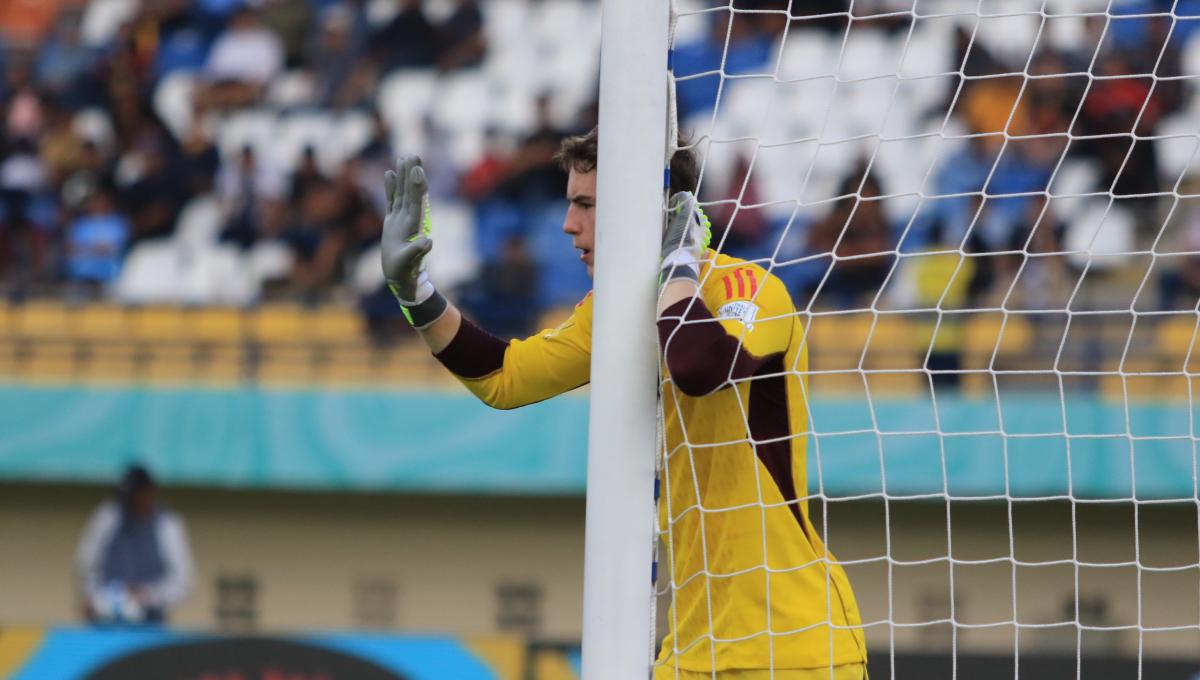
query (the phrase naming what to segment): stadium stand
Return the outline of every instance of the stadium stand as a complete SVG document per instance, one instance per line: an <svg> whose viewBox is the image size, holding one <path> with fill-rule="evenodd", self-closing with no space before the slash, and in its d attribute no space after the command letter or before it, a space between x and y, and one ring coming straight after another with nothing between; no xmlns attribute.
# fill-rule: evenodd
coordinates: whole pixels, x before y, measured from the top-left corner
<svg viewBox="0 0 1200 680"><path fill-rule="evenodd" d="M507 333L524 334L541 314L574 303L589 287L582 273L562 268L562 177L549 161L558 137L594 125L600 5L592 0L431 0L403 6L386 0L271 0L249 3L65 0L39 4L38 12L0 14L4 144L0 169L0 288L5 296L0 371L36 378L358 380L429 373L402 361L426 362L396 340L408 333L383 287L377 264L382 171L398 153L421 152L429 169L439 243L431 262L440 283L480 318L511 317ZM1138 198L1198 168L1195 84L1169 77L1197 71L1200 43L1190 21L1171 28L1154 19L1115 20L1168 7L1158 0L1117 1L1105 54L1158 55L1157 65L1104 60L1105 68L1164 76L1149 92L1138 79L1102 81L1085 94L1070 77L1036 80L1020 95L1000 73L1020 72L1029 58L1031 74L1079 72L1100 38L1096 21L1080 15L1053 17L1041 37L1034 14L981 22L968 55L963 42L966 15L921 20L914 28L861 2L849 31L843 19L815 21L773 0L746 0L746 8L776 11L740 14L730 29L725 12L693 14L680 23L676 69L682 125L706 158L703 192L731 253L776 260L776 272L812 310L887 308L898 292L850 290L820 254L821 222L839 206L838 187L868 172L879 187L886 249L909 254L933 246L938 232L952 244L968 229L970 206L952 199L918 207L918 192L978 191L981 173L996 165L989 190L1086 192L1115 187L1119 229L1107 223L1097 247L1170 254L1148 263L1131 256L1095 264L1086 284L1092 301L1122 295L1139 311L1189 309L1197 208ZM1033 310L1042 298L1068 295L1081 263L1061 256L1038 258L1039 279L1018 272L1019 257L987 254L1021 246L1032 210L1029 197L990 201L969 293L971 299ZM911 366L927 344L933 326L885 316L871 332L863 316L814 318L814 366L887 369ZM1123 174L1108 165L1103 144L1072 144L1051 188L1046 184L1060 153L955 141L942 149L924 132L987 133L1003 128L1063 132L1080 106L1073 133L1097 132L1124 121L1128 101L1151 101L1139 132L1155 141L1136 145ZM1031 352L1047 352L1035 317L990 315L941 328L937 343L962 353L962 366L980 368ZM1056 226L1032 251L1052 252L1096 237L1095 208L1051 200L1042 221ZM1177 321L1148 317L1140 323L1164 330L1151 344L1176 358L1184 345ZM226 73L229 49L263 53L261 73ZM839 356L835 337L874 337L863 357ZM436 27L428 41L401 49L391 39L414 27ZM959 87L958 63L970 78L951 116L931 116ZM494 291L498 272L524 267L514 290ZM1129 338L1116 326L1098 336L1118 344ZM714 117L719 67L728 77ZM720 142L753 131L761 143ZM719 203L735 198L752 207L735 212ZM833 384L855 376L832 373L815 378ZM996 357L990 356L1001 322L1006 330ZM225 88L232 81L251 83L245 91ZM116 210L96 206L107 194Z"/></svg>

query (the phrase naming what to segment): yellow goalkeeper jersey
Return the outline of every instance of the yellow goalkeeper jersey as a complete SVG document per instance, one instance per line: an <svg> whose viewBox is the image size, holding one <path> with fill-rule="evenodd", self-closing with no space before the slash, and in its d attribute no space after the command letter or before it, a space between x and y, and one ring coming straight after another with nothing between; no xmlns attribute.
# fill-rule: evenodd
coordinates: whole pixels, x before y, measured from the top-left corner
<svg viewBox="0 0 1200 680"><path fill-rule="evenodd" d="M739 669L804 669L865 662L866 652L857 605L845 572L825 548L808 517L806 451L808 424L804 330L783 283L755 264L709 252L713 259L701 270L701 297L672 305L658 322L664 353L665 470L660 469L659 517L667 571L674 593L668 616L669 630L658 659L660 665L692 671ZM543 400L589 382L592 302L590 293L562 326L504 344L467 322L439 358L478 398L497 408L512 408Z"/></svg>

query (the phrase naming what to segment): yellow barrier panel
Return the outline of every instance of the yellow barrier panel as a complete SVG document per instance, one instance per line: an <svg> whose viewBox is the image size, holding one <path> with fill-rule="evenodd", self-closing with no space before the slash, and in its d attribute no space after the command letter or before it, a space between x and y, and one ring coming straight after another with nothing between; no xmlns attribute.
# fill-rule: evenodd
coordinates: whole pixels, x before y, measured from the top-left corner
<svg viewBox="0 0 1200 680"><path fill-rule="evenodd" d="M13 673L27 662L33 653L42 643L44 636L43 629L29 627L12 627L0 629L0 678L10 677Z"/></svg>

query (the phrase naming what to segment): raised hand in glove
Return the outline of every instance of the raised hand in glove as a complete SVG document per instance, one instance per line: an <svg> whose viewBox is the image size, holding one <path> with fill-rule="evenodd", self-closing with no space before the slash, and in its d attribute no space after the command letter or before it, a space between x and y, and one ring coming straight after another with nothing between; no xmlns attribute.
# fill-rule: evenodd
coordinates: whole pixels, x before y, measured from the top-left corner
<svg viewBox="0 0 1200 680"><path fill-rule="evenodd" d="M447 310L447 302L435 289L426 271L425 258L433 247L426 178L418 156L409 156L398 161L396 169L385 172L385 185L388 211L384 221L381 240L381 256L383 272L390 288L411 324L418 329L425 328L437 321Z"/></svg>

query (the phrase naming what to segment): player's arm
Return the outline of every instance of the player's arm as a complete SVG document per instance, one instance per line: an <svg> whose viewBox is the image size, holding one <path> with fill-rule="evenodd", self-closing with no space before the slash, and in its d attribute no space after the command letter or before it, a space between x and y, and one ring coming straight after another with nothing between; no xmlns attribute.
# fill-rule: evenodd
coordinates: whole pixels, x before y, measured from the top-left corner
<svg viewBox="0 0 1200 680"><path fill-rule="evenodd" d="M427 272L424 260L433 247L426 182L419 157L408 157L399 162L396 170L384 174L389 206L381 240L382 266L388 284L406 316L440 362L474 394L490 406L507 409L540 401L586 384L590 374L590 300L576 309L576 314L558 329L545 331L524 340L504 342L464 318L459 310L436 290Z"/></svg>
<svg viewBox="0 0 1200 680"><path fill-rule="evenodd" d="M706 252L709 224L690 192L672 196L664 239L662 269L663 290L660 295L658 329L665 364L675 386L689 396L703 396L728 385L730 381L750 377L770 359L786 351L790 339L791 327L788 317L794 311L786 291L777 279L762 281L762 290L749 291L742 285L736 297L732 285L724 299L707 300L702 296L698 280L701 260Z"/></svg>
<svg viewBox="0 0 1200 680"><path fill-rule="evenodd" d="M454 338L436 357L465 386L482 401L495 408L509 409L535 403L582 386L590 381L590 347L591 301L589 296L578 306L572 316L557 328L543 330L530 337L505 343L464 318Z"/></svg>

